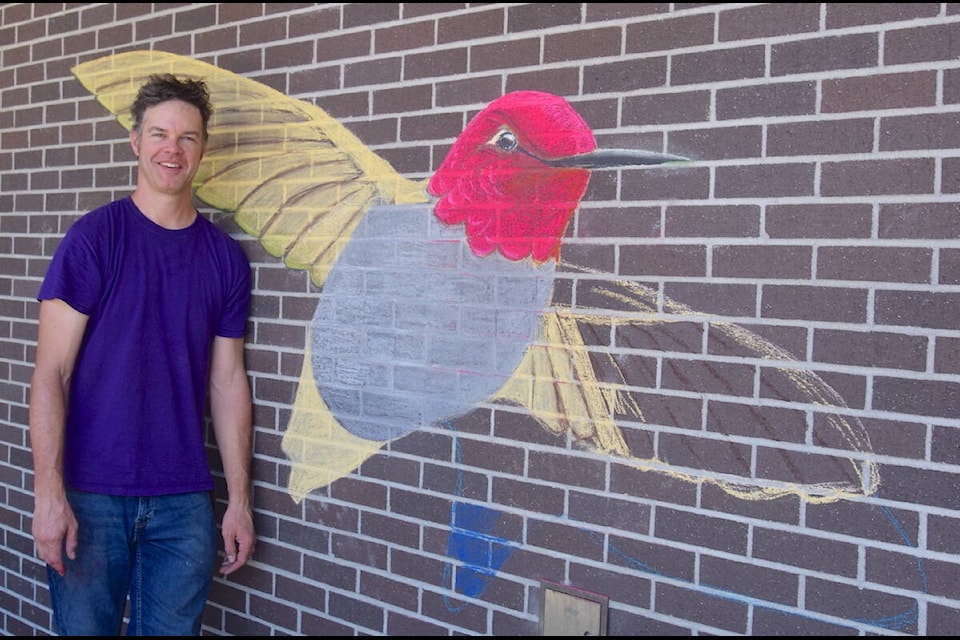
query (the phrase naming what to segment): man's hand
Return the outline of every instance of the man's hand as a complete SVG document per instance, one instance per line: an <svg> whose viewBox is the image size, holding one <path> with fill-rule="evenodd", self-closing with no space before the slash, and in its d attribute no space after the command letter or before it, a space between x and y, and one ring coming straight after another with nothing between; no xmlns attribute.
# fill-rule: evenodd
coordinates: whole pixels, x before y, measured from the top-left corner
<svg viewBox="0 0 960 640"><path fill-rule="evenodd" d="M64 497L56 499L35 499L35 507L32 524L32 531L39 558L49 565L62 577L67 573L63 557L64 549L69 560L75 560L78 543L78 524L74 513Z"/></svg>
<svg viewBox="0 0 960 640"><path fill-rule="evenodd" d="M225 556L220 568L220 574L226 576L232 573L246 564L253 555L256 543L251 511L247 508L228 506L221 525Z"/></svg>

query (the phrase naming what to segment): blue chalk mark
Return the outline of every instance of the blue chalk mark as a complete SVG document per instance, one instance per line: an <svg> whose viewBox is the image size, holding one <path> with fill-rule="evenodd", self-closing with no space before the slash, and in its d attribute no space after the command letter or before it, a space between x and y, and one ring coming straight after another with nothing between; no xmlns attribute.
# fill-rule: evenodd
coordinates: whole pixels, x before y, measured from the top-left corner
<svg viewBox="0 0 960 640"><path fill-rule="evenodd" d="M489 534L502 517L502 512L483 506L455 502L452 506L452 529L448 538L447 551L448 555L462 562L463 566L457 572L456 591L470 597L476 597L482 594L489 579L495 576L502 565L517 548L517 543Z"/></svg>
<svg viewBox="0 0 960 640"><path fill-rule="evenodd" d="M448 556L460 563L454 576L454 566L448 563L444 566L442 584L465 596L475 598L483 594L491 578L495 577L502 565L519 547L519 543L492 534L504 512L484 506L455 501L451 504L450 527L446 552ZM463 475L460 470L461 454L459 439L454 436L456 475L456 495L461 496L463 492ZM460 611L464 605L454 605L445 595L444 600L449 611ZM446 422L447 427L453 431L452 424Z"/></svg>

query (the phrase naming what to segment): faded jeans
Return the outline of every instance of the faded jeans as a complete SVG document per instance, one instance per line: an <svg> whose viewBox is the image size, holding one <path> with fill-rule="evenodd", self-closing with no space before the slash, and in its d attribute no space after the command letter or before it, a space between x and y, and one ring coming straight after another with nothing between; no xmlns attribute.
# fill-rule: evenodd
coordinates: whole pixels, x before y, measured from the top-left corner
<svg viewBox="0 0 960 640"><path fill-rule="evenodd" d="M77 558L72 561L64 555L67 576L61 576L47 566L47 570L55 625L59 635L121 635L128 595L130 605L127 635L199 635L202 615L217 562L216 528L212 495L206 492L144 497L127 497L68 491L67 497L79 524Z"/></svg>

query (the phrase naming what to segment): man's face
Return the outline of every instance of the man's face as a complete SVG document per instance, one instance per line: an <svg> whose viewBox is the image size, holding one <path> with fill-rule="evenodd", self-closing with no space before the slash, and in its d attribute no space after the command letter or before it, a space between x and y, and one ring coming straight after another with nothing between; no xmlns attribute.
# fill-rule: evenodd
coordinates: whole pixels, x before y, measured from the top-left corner
<svg viewBox="0 0 960 640"><path fill-rule="evenodd" d="M193 178L197 171L205 148L201 115L197 108L181 100L170 100L146 109L139 132L135 130L131 132L131 144L138 159L138 188L145 188L158 194L179 195L191 191Z"/></svg>

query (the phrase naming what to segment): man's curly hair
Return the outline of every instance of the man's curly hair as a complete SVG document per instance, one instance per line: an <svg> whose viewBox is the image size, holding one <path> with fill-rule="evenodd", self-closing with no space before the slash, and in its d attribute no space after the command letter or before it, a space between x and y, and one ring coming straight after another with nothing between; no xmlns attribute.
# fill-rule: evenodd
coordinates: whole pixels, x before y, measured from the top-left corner
<svg viewBox="0 0 960 640"><path fill-rule="evenodd" d="M180 100L194 106L199 110L202 120L204 140L208 137L207 126L213 110L210 100L209 91L205 82L201 80L177 78L173 73L151 75L148 80L139 90L136 98L131 107L134 129L139 132L142 126L144 113L148 108L170 100Z"/></svg>

